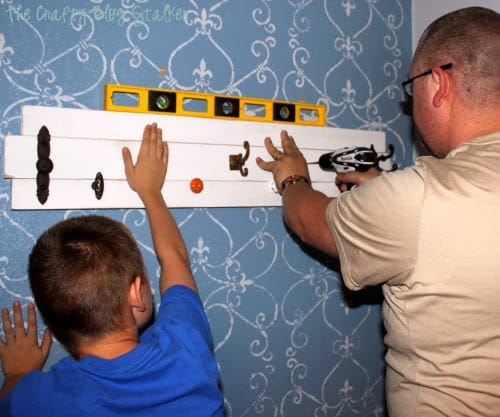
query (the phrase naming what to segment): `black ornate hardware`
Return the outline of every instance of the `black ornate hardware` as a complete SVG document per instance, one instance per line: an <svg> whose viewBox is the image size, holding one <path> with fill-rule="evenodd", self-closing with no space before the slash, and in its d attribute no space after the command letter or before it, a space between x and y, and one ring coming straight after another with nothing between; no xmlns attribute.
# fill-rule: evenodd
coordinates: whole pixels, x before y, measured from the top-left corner
<svg viewBox="0 0 500 417"><path fill-rule="evenodd" d="M36 163L37 175L36 181L37 183L37 196L38 200L42 205L47 201L49 194L50 173L53 169L53 163L50 159L50 132L46 126L42 126L37 137L37 153L38 159Z"/></svg>
<svg viewBox="0 0 500 417"><path fill-rule="evenodd" d="M95 195L96 199L100 200L102 197L104 190L104 179L101 172L97 172L97 173L93 182L91 186L95 193Z"/></svg>
<svg viewBox="0 0 500 417"><path fill-rule="evenodd" d="M248 168L244 167L247 160L248 160L250 153L250 146L248 141L244 141L243 146L246 151L245 156L241 153L234 155L229 155L229 162L230 170L239 170L242 176L245 177L248 175Z"/></svg>

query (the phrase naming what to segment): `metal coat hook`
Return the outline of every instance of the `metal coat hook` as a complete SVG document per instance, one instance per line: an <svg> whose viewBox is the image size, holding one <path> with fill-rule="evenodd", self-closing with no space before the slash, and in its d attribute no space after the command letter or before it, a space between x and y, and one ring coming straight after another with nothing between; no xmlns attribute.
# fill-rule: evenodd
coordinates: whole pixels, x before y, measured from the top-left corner
<svg viewBox="0 0 500 417"><path fill-rule="evenodd" d="M91 185L92 189L94 190L96 199L100 200L102 197L104 190L104 179L101 172L97 172L97 173L94 180Z"/></svg>
<svg viewBox="0 0 500 417"><path fill-rule="evenodd" d="M42 205L47 201L49 194L50 173L53 169L53 163L50 159L50 132L46 126L42 126L37 137L37 153L38 159L36 163L37 175L36 179L37 187L37 196L38 200Z"/></svg>
<svg viewBox="0 0 500 417"><path fill-rule="evenodd" d="M249 142L245 140L243 144L245 151L245 156L241 153L234 155L229 155L229 162L230 170L239 170L242 176L245 177L248 175L248 168L244 167L247 160L248 160L250 153L250 147Z"/></svg>

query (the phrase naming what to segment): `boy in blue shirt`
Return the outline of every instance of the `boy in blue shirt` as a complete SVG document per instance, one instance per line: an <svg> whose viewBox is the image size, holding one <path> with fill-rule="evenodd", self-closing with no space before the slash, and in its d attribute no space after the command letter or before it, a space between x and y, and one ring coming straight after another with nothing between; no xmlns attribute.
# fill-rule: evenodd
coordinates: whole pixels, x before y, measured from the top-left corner
<svg viewBox="0 0 500 417"><path fill-rule="evenodd" d="M149 221L154 245L161 269L159 284L161 301L157 316L150 326L154 308L152 293L140 252L132 234L123 224L102 216L84 216L66 219L52 227L39 238L29 258L29 278L36 304L50 331L46 331L39 345L34 305L28 305L28 326L24 328L20 302L13 304L14 322L6 308L1 312L6 341L0 341L0 357L5 378L0 394L0 415L5 416L168 416L223 416L223 398L219 385L219 371L213 354L210 329L190 267L188 254L182 237L161 193L168 165L168 146L162 139L161 129L154 124L145 127L137 162L133 163L129 148L123 148L123 157L128 184L142 198ZM51 332L70 353L47 372L40 372L50 349Z"/></svg>

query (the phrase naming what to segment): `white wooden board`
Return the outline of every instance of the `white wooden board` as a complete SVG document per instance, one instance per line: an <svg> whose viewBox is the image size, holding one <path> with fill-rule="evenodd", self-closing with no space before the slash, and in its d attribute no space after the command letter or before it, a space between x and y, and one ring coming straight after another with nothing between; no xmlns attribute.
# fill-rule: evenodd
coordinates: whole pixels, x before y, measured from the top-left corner
<svg viewBox="0 0 500 417"><path fill-rule="evenodd" d="M135 158L139 147L143 129L147 123L157 122L162 129L170 150L169 165L164 193L170 207L220 207L279 206L282 198L274 191L271 174L263 171L256 165L255 157L269 158L264 146L264 138L269 135L278 145L281 130L286 129L295 139L308 161L317 161L321 154L346 146L369 146L373 144L378 152L386 152L385 135L381 132L373 132L291 124L220 120L179 116L29 106L22 109L22 124L21 135L6 136L5 151L4 176L12 179L12 209L56 209L127 208L142 207L140 200L128 187L125 178L120 148L127 145ZM36 189L37 135L42 126L46 126L51 134L50 155L54 168L50 174L49 197L43 205L37 200ZM322 171L317 165L310 165L310 173L315 187L333 197L338 193L334 183L335 173ZM229 169L229 155L246 154L243 141L248 141L251 150L243 168L248 169L248 176L242 176L240 172ZM101 200L96 197L91 185L99 171L104 177L104 192ZM199 194L191 192L190 183L193 178L200 178L205 186Z"/></svg>

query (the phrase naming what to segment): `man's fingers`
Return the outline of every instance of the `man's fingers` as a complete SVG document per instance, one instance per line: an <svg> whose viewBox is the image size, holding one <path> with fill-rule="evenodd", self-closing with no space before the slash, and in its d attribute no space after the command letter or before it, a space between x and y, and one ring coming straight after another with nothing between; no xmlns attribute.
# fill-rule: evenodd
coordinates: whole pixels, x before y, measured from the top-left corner
<svg viewBox="0 0 500 417"><path fill-rule="evenodd" d="M263 158L257 157L256 160L257 165L263 170L265 171L272 172L272 168L274 163L274 161L271 161L267 162L262 159Z"/></svg>
<svg viewBox="0 0 500 417"><path fill-rule="evenodd" d="M340 174L339 173L335 179L335 183L341 192L349 190L355 185L357 186L361 185L367 181L378 176L381 172L376 168L371 168L367 171L362 172L360 171L353 171L345 173Z"/></svg>
<svg viewBox="0 0 500 417"><path fill-rule="evenodd" d="M284 152L287 153L293 152L297 150L297 147L294 140L292 136L289 136L287 131L283 130L282 132L281 130L281 139L282 147Z"/></svg>
<svg viewBox="0 0 500 417"><path fill-rule="evenodd" d="M272 157L275 159L276 159L280 152L273 143L271 139L272 138L266 137L264 141L264 142L266 149L271 156Z"/></svg>
<svg viewBox="0 0 500 417"><path fill-rule="evenodd" d="M262 169L266 171L272 172L279 165L275 165L277 161L281 161L285 156L290 156L294 158L300 153L293 139L293 137L289 136L287 130L282 130L280 134L282 149L282 151L277 148L272 141L270 137L266 137L264 140L264 144L266 149L270 155L272 159L271 161L264 161L261 157L256 158L256 162L258 166Z"/></svg>

